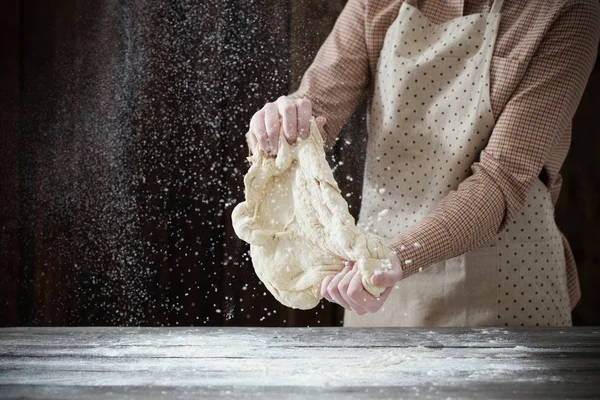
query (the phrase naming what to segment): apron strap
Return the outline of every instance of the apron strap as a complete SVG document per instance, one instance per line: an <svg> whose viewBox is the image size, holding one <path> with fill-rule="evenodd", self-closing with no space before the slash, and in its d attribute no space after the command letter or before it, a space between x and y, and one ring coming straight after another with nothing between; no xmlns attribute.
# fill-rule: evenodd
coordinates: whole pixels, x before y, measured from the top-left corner
<svg viewBox="0 0 600 400"><path fill-rule="evenodd" d="M500 13L503 4L503 0L494 0L491 9L490 13L492 14L496 14Z"/></svg>
<svg viewBox="0 0 600 400"><path fill-rule="evenodd" d="M496 14L500 13L503 4L503 0L494 0L490 11L491 14ZM404 0L404 2L414 7L418 8L418 0Z"/></svg>

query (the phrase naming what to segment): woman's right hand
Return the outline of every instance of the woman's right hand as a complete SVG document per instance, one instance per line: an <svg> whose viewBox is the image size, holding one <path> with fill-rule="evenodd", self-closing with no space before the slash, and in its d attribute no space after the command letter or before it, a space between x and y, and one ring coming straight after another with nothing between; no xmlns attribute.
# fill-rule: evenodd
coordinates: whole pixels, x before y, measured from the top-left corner
<svg viewBox="0 0 600 400"><path fill-rule="evenodd" d="M276 156L279 143L279 137L281 125L283 125L284 134L289 144L293 144L298 138L305 139L308 137L310 129L310 119L312 115L312 107L310 101L306 99L291 99L286 96L281 96L277 101L268 103L252 117L249 131L247 135L248 144L252 152L254 152L257 142L260 149L264 151L266 154ZM321 130L326 121L325 117L319 116L316 120L317 125Z"/></svg>

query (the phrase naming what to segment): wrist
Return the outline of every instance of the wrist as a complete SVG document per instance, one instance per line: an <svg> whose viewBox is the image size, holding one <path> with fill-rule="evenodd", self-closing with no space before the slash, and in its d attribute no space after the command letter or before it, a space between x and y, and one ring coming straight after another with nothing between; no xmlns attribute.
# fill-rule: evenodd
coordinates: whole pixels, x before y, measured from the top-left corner
<svg viewBox="0 0 600 400"><path fill-rule="evenodd" d="M399 276L398 280L402 280L404 273L402 265L400 258L396 252L393 248L388 248L388 257L391 263L393 271L398 271L399 275Z"/></svg>

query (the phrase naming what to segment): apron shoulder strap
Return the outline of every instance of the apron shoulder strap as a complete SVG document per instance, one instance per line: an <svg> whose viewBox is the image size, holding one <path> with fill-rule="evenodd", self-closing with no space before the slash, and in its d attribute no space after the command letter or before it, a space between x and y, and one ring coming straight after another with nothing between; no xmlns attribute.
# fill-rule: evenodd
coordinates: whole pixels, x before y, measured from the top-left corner
<svg viewBox="0 0 600 400"><path fill-rule="evenodd" d="M503 0L494 0L490 13L492 14L496 14L500 13L503 4Z"/></svg>
<svg viewBox="0 0 600 400"><path fill-rule="evenodd" d="M499 14L503 5L503 0L494 0L490 11L491 14ZM418 8L418 0L404 0L404 2L414 7Z"/></svg>

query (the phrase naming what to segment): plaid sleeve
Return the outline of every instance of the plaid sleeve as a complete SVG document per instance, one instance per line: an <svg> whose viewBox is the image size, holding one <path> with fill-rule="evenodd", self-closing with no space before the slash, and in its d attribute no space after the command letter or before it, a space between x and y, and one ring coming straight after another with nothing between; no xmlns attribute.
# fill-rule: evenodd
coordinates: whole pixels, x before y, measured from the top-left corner
<svg viewBox="0 0 600 400"><path fill-rule="evenodd" d="M303 76L299 89L288 97L295 98L305 98L311 101L313 108L313 115L326 117L327 121L324 127L325 133L325 140L327 148L332 148L335 144L339 132L345 120L349 117L356 107L369 82L369 68L365 37L365 29L364 6L363 0L349 0L338 18L332 31L318 52L315 59Z"/></svg>
<svg viewBox="0 0 600 400"><path fill-rule="evenodd" d="M594 65L600 34L600 7L596 1L567 1L541 42L529 64L523 78L505 106L496 123L488 144L481 154L480 160L472 165L473 174L459 185L458 189L445 197L429 215L406 232L393 239L390 246L398 253L401 260L411 260L405 267L404 278L434 263L457 256L480 246L491 240L522 208L534 180L539 176L547 159L561 134L570 130L570 125ZM415 242L421 243L420 247L410 246Z"/></svg>

